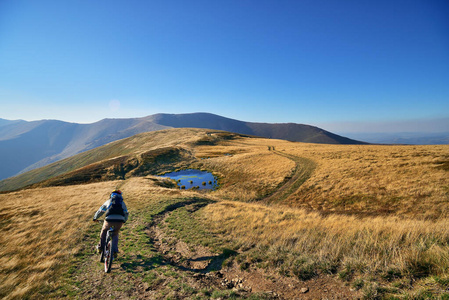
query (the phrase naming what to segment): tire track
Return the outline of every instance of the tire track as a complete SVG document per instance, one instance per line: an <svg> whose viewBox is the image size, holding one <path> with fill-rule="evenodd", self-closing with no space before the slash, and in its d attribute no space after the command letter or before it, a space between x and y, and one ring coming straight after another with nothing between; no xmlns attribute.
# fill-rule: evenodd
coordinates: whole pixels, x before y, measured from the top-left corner
<svg viewBox="0 0 449 300"><path fill-rule="evenodd" d="M146 231L152 242L157 252L161 253L169 264L184 271L189 271L199 273L206 273L210 271L220 258L220 256L213 253L207 248L197 245L194 247L190 246L186 243L168 235L162 230L160 224L164 224L171 213L177 209L184 207L188 207L190 212L192 213L213 202L212 201L203 199L192 199L187 201L179 202L169 206L163 211L154 216L152 223L148 226Z"/></svg>
<svg viewBox="0 0 449 300"><path fill-rule="evenodd" d="M224 260L237 253L230 252L219 254L212 252L209 248L199 245L190 245L164 232L160 225L165 223L166 219L176 210L185 207L192 213L213 202L207 199L191 199L191 200L180 202L167 206L165 210L153 216L153 222L147 227L146 232L150 238L152 244L155 249L163 258L165 263L174 267L179 271L187 275L190 279L190 284L197 289L208 289L213 288L217 290L229 290L235 293L236 296L245 298L251 295L251 289L242 285L242 280L228 280L225 274L221 271ZM267 297L266 299L275 299Z"/></svg>
<svg viewBox="0 0 449 300"><path fill-rule="evenodd" d="M277 204L281 203L287 199L291 195L300 188L301 185L308 179L309 179L316 167L316 163L309 159L285 153L279 151L273 150L275 154L285 157L295 162L295 169L293 175L278 189L273 193L267 197L262 200L264 202L268 204Z"/></svg>

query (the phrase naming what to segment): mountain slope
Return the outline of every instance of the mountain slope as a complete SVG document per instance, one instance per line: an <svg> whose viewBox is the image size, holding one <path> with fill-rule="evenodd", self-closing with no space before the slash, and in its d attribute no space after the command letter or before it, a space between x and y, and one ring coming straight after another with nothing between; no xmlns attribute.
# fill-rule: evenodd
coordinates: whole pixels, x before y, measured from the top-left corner
<svg viewBox="0 0 449 300"><path fill-rule="evenodd" d="M239 121L208 113L194 113L190 114L158 114L148 117L152 122L163 125L177 128L184 127L204 128L221 130L243 134L254 135L269 138L281 139L299 142L335 144L364 144L363 142L357 141L334 134L314 126L292 123L283 123L277 124L249 122Z"/></svg>
<svg viewBox="0 0 449 300"><path fill-rule="evenodd" d="M4 126L16 123L24 122L26 121L20 120L8 120L0 118L0 129L3 125Z"/></svg>
<svg viewBox="0 0 449 300"><path fill-rule="evenodd" d="M364 144L361 142L337 135L316 127L307 125L290 123L282 124L253 123L252 123L247 124L251 128L254 135L278 139L282 139L292 141L311 143L334 144Z"/></svg>
<svg viewBox="0 0 449 300"><path fill-rule="evenodd" d="M48 120L29 122L23 122L16 124L10 124L0 127L0 162L3 167L0 170L0 180L20 173L25 172L74 155L78 153L104 145L110 142L131 136L142 132L160 130L167 127L138 119L106 119L92 124L82 124L70 123L53 120Z"/></svg>
<svg viewBox="0 0 449 300"><path fill-rule="evenodd" d="M90 124L80 124L51 120L33 121L33 122L1 120L0 133L0 163L2 167L0 171L0 180L22 173L106 144L114 141L132 136L139 133L170 128L199 128L219 130L243 134L301 142L336 144L361 144L361 142L336 135L316 127L294 123L282 124L255 123L240 121L208 113L194 113L190 114L158 114L142 118L116 119L106 119Z"/></svg>
<svg viewBox="0 0 449 300"><path fill-rule="evenodd" d="M33 124L25 124L30 126L28 131L21 126L16 129L18 134L8 139L0 141L0 154L2 167L0 173L2 177L10 175L14 172L24 169L45 157L51 157L63 151L69 141L69 137L74 134L75 126L68 123L56 121L49 121L47 122L36 122ZM11 129L10 136L16 133ZM11 126L3 126L7 129Z"/></svg>
<svg viewBox="0 0 449 300"><path fill-rule="evenodd" d="M192 113L190 114L156 114L148 117L148 119L155 123L166 126L177 128L189 127L194 128L200 128L220 130L244 134L253 134L253 133L247 122L240 121L208 113Z"/></svg>

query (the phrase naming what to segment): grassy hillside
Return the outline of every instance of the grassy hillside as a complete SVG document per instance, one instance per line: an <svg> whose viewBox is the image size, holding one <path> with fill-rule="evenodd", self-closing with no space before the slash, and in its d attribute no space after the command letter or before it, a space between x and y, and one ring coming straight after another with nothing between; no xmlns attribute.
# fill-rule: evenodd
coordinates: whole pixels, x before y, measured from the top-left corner
<svg viewBox="0 0 449 300"><path fill-rule="evenodd" d="M107 179L120 179L123 175L119 170L119 174L115 174L114 170L107 175L102 173L104 170L107 174L107 168L120 168L120 164L131 164L133 160L142 160L146 153L150 153L156 149L158 153L162 148L169 148L184 147L189 144L206 136L206 130L180 129L173 130L164 130L139 134L132 137L113 142L98 148L93 149L38 169L30 171L15 177L0 181L0 191L19 189L29 185L44 181L73 171L75 177L84 171L79 168L85 168L84 172L87 178L84 182ZM94 173L89 176L89 172ZM48 185L52 184L48 181Z"/></svg>
<svg viewBox="0 0 449 300"><path fill-rule="evenodd" d="M201 130L181 129L140 135L105 146L98 152L87 152L53 169L43 169L47 181L32 189L0 194L2 205L0 228L3 233L0 237L0 297L15 299L26 297L53 298L92 298L111 297L120 298L185 299L247 299L319 299L328 297L378 299L446 299L449 282L449 223L447 205L449 201L449 146L360 146L306 144L238 136ZM93 214L116 185L122 189L131 214L130 221L125 225L120 242L120 256L113 266L112 274L105 276L96 256L92 254L92 246L96 243L100 226L91 222ZM220 176L220 189L207 193L170 188L170 184L146 173L187 166L211 170ZM138 159L135 167L117 175L123 176L117 181L105 176L118 164ZM47 177L56 170L60 170L53 179ZM164 160L173 153L175 159ZM63 171L71 165L69 174Z"/></svg>

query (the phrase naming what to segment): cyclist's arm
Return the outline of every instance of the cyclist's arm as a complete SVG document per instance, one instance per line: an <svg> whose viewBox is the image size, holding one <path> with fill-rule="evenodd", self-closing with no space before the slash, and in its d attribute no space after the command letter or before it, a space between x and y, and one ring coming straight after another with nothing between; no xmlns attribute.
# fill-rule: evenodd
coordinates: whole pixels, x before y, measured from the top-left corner
<svg viewBox="0 0 449 300"><path fill-rule="evenodd" d="M124 221L125 223L128 219L128 215L129 215L126 205L124 201L122 201L122 207L124 211L125 215L125 217L124 215L125 219Z"/></svg>
<svg viewBox="0 0 449 300"><path fill-rule="evenodd" d="M108 205L108 204L110 200L107 200L97 211L95 214L93 219L95 220L97 219L105 213L107 209Z"/></svg>

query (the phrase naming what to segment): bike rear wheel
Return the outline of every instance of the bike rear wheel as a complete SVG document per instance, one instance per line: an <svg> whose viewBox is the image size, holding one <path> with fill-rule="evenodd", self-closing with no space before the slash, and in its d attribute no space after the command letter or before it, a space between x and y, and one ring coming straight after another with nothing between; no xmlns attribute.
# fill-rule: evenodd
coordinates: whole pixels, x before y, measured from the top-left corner
<svg viewBox="0 0 449 300"><path fill-rule="evenodd" d="M100 262L103 263L105 258L105 248L104 246L101 250L100 257Z"/></svg>
<svg viewBox="0 0 449 300"><path fill-rule="evenodd" d="M113 260L112 244L112 240L108 240L105 249L105 256L104 260L105 268L105 272L108 273L111 271L111 268Z"/></svg>

